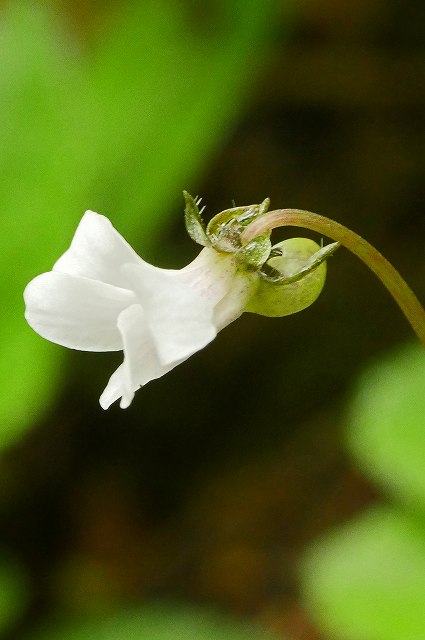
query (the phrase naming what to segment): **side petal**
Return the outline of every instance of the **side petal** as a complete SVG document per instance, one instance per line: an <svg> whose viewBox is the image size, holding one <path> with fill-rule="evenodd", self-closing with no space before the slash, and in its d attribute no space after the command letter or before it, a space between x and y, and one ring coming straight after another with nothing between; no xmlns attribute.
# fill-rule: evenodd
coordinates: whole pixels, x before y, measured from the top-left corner
<svg viewBox="0 0 425 640"><path fill-rule="evenodd" d="M107 386L101 396L100 401L102 408L106 409L116 400L121 397L120 408L127 408L130 404L137 389L152 380L161 377L179 363L165 366L160 363L154 342L142 307L138 304L134 304L123 311L119 316L117 325L122 337L124 356L124 361L111 377Z"/></svg>
<svg viewBox="0 0 425 640"><path fill-rule="evenodd" d="M43 337L53 342L70 348L87 351L113 351L122 349L122 338L117 326L118 316L124 309L135 302L135 295L127 290L93 280L56 272L48 272L37 277L28 284L24 292L26 307L25 316L30 326Z"/></svg>
<svg viewBox="0 0 425 640"><path fill-rule="evenodd" d="M54 265L53 270L64 273L89 278L125 288L126 284L120 271L120 267L125 263L132 263L136 264L141 260L132 248L116 230L107 218L91 211L87 211L80 222L69 248Z"/></svg>
<svg viewBox="0 0 425 640"><path fill-rule="evenodd" d="M146 318L161 365L165 365L180 362L204 347L215 338L217 332L213 319L213 305L195 289L176 278L176 272L170 272L165 269L160 269L146 263L142 263L138 265L125 265L122 269L128 279L146 314Z"/></svg>

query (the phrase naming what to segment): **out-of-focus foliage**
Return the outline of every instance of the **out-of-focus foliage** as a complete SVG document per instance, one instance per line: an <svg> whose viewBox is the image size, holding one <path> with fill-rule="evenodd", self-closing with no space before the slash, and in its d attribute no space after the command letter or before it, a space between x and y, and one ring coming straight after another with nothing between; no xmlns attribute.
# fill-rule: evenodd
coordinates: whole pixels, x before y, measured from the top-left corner
<svg viewBox="0 0 425 640"><path fill-rule="evenodd" d="M387 492L410 508L416 509L425 513L425 352L420 346L401 351L396 357L391 357L368 371L364 377L352 410L351 428L348 433L349 446L363 470Z"/></svg>
<svg viewBox="0 0 425 640"><path fill-rule="evenodd" d="M166 606L157 606L124 612L118 615L63 624L48 629L36 635L33 640L91 640L95 638L103 640L177 640L272 640L273 636L234 621L213 614L207 611Z"/></svg>
<svg viewBox="0 0 425 640"><path fill-rule="evenodd" d="M326 631L332 633L341 640L419 640L425 638L425 527L399 510L382 507L371 510L353 523L342 529L316 548L306 564L307 596L318 620Z"/></svg>
<svg viewBox="0 0 425 640"><path fill-rule="evenodd" d="M420 640L425 638L425 407L425 354L421 347L406 349L369 370L362 380L352 410L348 440L351 451L367 474L380 483L383 490L396 500L396 506L372 508L359 518L314 547L306 559L304 570L307 597L318 620L327 631L335 633L338 638L350 640Z"/></svg>
<svg viewBox="0 0 425 640"><path fill-rule="evenodd" d="M160 3L149 1L141 3L126 2L110 7L90 46L76 42L54 10L55 4L28 2L9 2L0 10L0 169L2 177L0 184L2 234L1 269L3 273L0 358L1 397L0 402L0 444L6 444L46 409L58 388L63 350L46 343L32 333L23 320L22 289L37 274L48 269L67 247L83 211L88 208L108 213L130 241L143 233L143 247L147 248L166 219L171 204L199 172L214 148L220 143L243 104L243 96L266 51L264 36L274 14L275 0L260 3L250 0L215 3L212 29L197 29L178 2L167 0Z"/></svg>
<svg viewBox="0 0 425 640"><path fill-rule="evenodd" d="M27 582L20 567L15 563L9 559L2 557L0 561L0 633L5 632L8 627L21 615L27 604Z"/></svg>

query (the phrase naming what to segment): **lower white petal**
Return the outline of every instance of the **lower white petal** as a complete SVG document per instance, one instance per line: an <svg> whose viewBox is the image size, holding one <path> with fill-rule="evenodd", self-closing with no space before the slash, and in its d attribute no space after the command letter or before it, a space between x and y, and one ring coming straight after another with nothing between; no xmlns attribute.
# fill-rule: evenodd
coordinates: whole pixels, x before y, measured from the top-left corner
<svg viewBox="0 0 425 640"><path fill-rule="evenodd" d="M121 333L124 353L124 361L111 377L107 386L100 399L101 406L106 409L116 400L121 397L120 408L127 408L130 404L137 389L152 380L160 377L172 369L178 362L165 366L160 362L152 336L147 322L145 313L140 305L133 304L121 313L118 319L118 328Z"/></svg>
<svg viewBox="0 0 425 640"><path fill-rule="evenodd" d="M213 307L208 299L204 298L198 291L187 284L180 282L175 273L143 263L139 265L125 265L123 269L135 292L141 301L146 315L146 322L149 327L160 363L165 366L174 363L180 362L204 347L215 338L217 332L213 320Z"/></svg>
<svg viewBox="0 0 425 640"><path fill-rule="evenodd" d="M43 337L55 343L74 349L89 351L113 351L122 349L122 339L116 324L119 314L127 307L135 302L135 295L128 290L93 280L56 272L48 272L37 277L28 284L24 293L26 308L25 317L32 328Z"/></svg>
<svg viewBox="0 0 425 640"><path fill-rule="evenodd" d="M125 394L125 391L123 383L123 371L124 365L122 363L111 376L106 387L100 397L99 402L102 408L106 410L114 402L120 398Z"/></svg>

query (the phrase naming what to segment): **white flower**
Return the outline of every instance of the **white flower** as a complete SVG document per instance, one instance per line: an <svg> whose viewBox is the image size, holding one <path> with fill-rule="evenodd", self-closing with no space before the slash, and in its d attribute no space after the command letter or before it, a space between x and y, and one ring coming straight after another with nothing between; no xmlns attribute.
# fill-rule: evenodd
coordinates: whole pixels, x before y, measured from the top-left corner
<svg viewBox="0 0 425 640"><path fill-rule="evenodd" d="M157 268L143 261L115 229L106 217L87 210L80 223L70 247L56 263L52 271L38 276L28 284L24 293L26 308L25 316L30 326L42 336L53 342L70 348L87 351L124 351L124 361L113 374L100 398L100 404L105 409L118 399L122 408L129 406L138 388L166 373L212 341L219 330L241 315L257 284L256 278L238 270L233 255L220 253L212 248L204 248L194 261L180 271Z"/></svg>

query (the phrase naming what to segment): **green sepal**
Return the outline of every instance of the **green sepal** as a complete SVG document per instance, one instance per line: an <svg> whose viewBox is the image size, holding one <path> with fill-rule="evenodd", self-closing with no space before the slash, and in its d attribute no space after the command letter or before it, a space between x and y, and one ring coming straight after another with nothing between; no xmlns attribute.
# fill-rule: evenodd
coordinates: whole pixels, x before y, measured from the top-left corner
<svg viewBox="0 0 425 640"><path fill-rule="evenodd" d="M268 259L270 254L271 248L270 234L263 234L265 235L259 236L244 246L235 253L235 258L239 265L243 266L249 270L258 271Z"/></svg>
<svg viewBox="0 0 425 640"><path fill-rule="evenodd" d="M306 265L310 264L313 256L322 251L319 245L311 239L303 238L293 238L283 241L274 246L272 252L281 254L270 258L267 262L267 268L271 268L289 279L289 284L277 284L261 278L256 292L249 302L245 310L249 312L271 317L281 317L301 311L311 305L318 297L324 285L326 277L326 263L325 258L311 270L305 271ZM291 278L299 273L303 275L292 282Z"/></svg>
<svg viewBox="0 0 425 640"><path fill-rule="evenodd" d="M205 226L198 205L200 200L195 200L187 191L183 191L183 195L185 200L185 224L188 234L192 240L204 247L212 245L211 244L206 233Z"/></svg>
<svg viewBox="0 0 425 640"><path fill-rule="evenodd" d="M334 242L323 247L311 256L303 266L295 273L291 275L280 271L268 263L264 265L264 268L259 272L261 277L267 281L275 284L284 285L299 281L316 268L327 259L341 246L339 242ZM277 244L272 250L271 257L277 257L282 254Z"/></svg>
<svg viewBox="0 0 425 640"><path fill-rule="evenodd" d="M211 219L207 226L206 233L213 246L219 251L232 253L241 249L241 242L240 238L243 231L253 220L266 213L270 204L270 199L266 198L261 204L252 205L227 209L219 213Z"/></svg>

